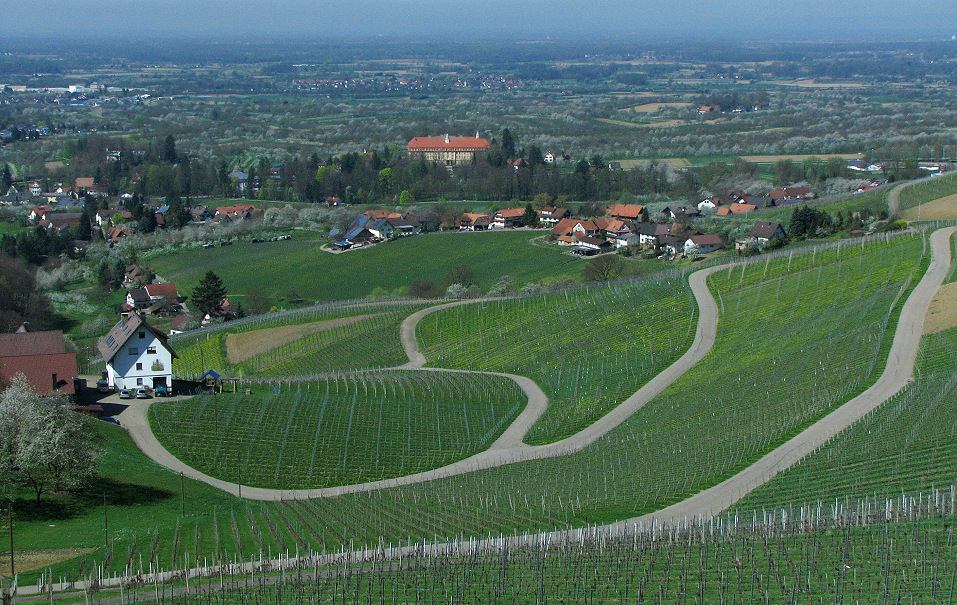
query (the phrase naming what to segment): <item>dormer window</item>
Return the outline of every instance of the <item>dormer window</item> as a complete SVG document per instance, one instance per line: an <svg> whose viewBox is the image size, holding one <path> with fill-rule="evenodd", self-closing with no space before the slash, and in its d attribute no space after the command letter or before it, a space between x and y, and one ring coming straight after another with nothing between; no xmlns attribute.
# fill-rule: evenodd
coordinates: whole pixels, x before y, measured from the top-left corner
<svg viewBox="0 0 957 605"><path fill-rule="evenodd" d="M130 347L129 350L129 355L134 356L134 355L138 355L138 348L134 347Z"/></svg>
<svg viewBox="0 0 957 605"><path fill-rule="evenodd" d="M146 335L145 331L140 331L138 334L138 338L141 339L145 339Z"/></svg>

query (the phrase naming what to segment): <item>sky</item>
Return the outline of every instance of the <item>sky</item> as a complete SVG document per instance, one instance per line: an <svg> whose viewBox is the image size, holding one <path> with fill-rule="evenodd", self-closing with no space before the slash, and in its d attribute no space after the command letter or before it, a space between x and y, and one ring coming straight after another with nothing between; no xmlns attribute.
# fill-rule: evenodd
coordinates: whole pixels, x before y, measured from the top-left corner
<svg viewBox="0 0 957 605"><path fill-rule="evenodd" d="M343 38L409 38L478 40L489 38L543 39L553 37L588 39L631 35L644 41L721 40L850 40L870 37L889 41L950 38L957 33L957 0L922 1L910 0L636 0L277 0L15 0L0 0L0 20L8 31L30 32L55 31L66 37L157 38L181 37L214 39L303 37L327 40Z"/></svg>

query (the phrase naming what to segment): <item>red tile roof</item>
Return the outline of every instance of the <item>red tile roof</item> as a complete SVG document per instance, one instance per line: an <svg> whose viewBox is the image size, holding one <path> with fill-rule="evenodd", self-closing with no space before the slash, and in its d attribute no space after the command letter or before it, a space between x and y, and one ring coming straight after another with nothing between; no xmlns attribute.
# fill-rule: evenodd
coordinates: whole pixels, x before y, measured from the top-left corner
<svg viewBox="0 0 957 605"><path fill-rule="evenodd" d="M53 331L28 332L5 334L0 334L0 357L5 357L31 355L54 354L66 352L63 334L61 330L51 330Z"/></svg>
<svg viewBox="0 0 957 605"><path fill-rule="evenodd" d="M36 391L41 394L49 394L55 390L52 381L53 374L56 374L58 384L57 393L74 394L72 378L78 375L75 353L66 352L62 330L49 331L0 334L0 381L7 382L17 373L23 373Z"/></svg>
<svg viewBox="0 0 957 605"><path fill-rule="evenodd" d="M176 284L171 282L169 283L159 283L149 284L144 287L147 293L151 297L156 297L160 296L164 298L173 299L177 299L179 295Z"/></svg>
<svg viewBox="0 0 957 605"><path fill-rule="evenodd" d="M479 151L488 149L490 146L489 140L478 137L446 136L426 137L416 137L409 141L407 147L409 152L416 151L445 150L468 151Z"/></svg>
<svg viewBox="0 0 957 605"><path fill-rule="evenodd" d="M630 220L636 220L642 216L644 212L644 208L639 205L617 204L608 208L607 213L610 216L621 219Z"/></svg>
<svg viewBox="0 0 957 605"><path fill-rule="evenodd" d="M0 357L0 380L6 383L18 373L23 373L35 391L44 396L53 392L64 394L74 394L75 390L72 379L78 375L75 353L59 353L55 354L27 355L10 357ZM55 374L56 385L52 382Z"/></svg>

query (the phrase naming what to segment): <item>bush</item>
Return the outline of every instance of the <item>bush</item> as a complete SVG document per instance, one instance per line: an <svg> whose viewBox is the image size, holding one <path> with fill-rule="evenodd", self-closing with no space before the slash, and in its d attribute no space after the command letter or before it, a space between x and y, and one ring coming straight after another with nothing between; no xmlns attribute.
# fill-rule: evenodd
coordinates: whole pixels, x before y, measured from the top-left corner
<svg viewBox="0 0 957 605"><path fill-rule="evenodd" d="M409 287L409 295L415 298L433 299L441 297L445 292L431 280L422 278L414 280Z"/></svg>

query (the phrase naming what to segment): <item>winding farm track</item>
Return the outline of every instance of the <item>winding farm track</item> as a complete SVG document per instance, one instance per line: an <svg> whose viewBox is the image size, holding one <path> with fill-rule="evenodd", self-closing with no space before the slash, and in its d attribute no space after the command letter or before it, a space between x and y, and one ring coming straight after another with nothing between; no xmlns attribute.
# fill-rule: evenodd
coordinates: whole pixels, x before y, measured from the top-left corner
<svg viewBox="0 0 957 605"><path fill-rule="evenodd" d="M581 450L616 427L691 368L709 352L715 341L719 311L707 285L707 276L729 267L724 265L703 269L691 274L689 281L698 306L698 319L695 337L688 351L605 416L575 435L547 445L530 446L521 442L528 431L547 408L548 398L537 384L527 377L508 374L495 374L513 379L528 396L528 406L487 450L443 467L401 477L350 485L314 489L280 490L238 485L209 476L183 463L162 446L151 431L148 420L148 403L131 405L119 418L137 445L152 460L172 470L247 499L268 500L307 499L370 491L429 481L519 462L567 455ZM932 260L929 268L903 306L884 372L873 386L734 476L683 501L652 514L622 522L628 523L707 516L725 509L779 472L787 468L898 392L911 379L926 311L951 264L949 239L957 227L937 230L931 237ZM440 372L469 372L425 367L426 359L419 349L415 333L416 327L423 317L439 310L476 301L460 301L435 306L415 312L403 321L399 337L410 361L400 368Z"/></svg>
<svg viewBox="0 0 957 605"><path fill-rule="evenodd" d="M370 491L429 481L519 462L567 455L581 450L620 424L702 359L714 345L719 311L707 285L707 276L728 266L723 265L704 269L691 274L689 281L698 306L698 319L695 337L687 352L606 415L577 434L550 444L534 446L525 445L522 440L532 426L547 408L549 398L531 378L509 374L484 372L513 379L528 396L528 404L516 419L488 449L470 457L439 468L400 477L350 485L313 489L281 490L238 485L209 476L185 464L162 446L151 430L148 419L149 403L136 401L118 416L122 426L126 427L137 446L152 460L174 471L247 499L270 501L327 497ZM456 305L480 302L484 299L442 304L415 312L404 320L400 329L400 339L410 361L399 368L439 372L477 373L468 371L423 367L426 361L418 347L415 331L417 325L427 314Z"/></svg>
<svg viewBox="0 0 957 605"><path fill-rule="evenodd" d="M724 510L837 435L905 387L911 381L928 306L948 272L952 261L950 240L957 231L957 226L936 230L930 237L931 261L927 270L902 307L885 369L874 385L735 475L680 502L653 513L598 527L565 530L515 537L520 543L542 545L564 541L581 543L593 537L606 538L618 535L630 535L644 528L681 525L689 521L703 521ZM318 497L418 482L524 460L562 455L581 449L623 421L705 355L715 341L718 309L706 286L707 276L727 266L703 269L691 275L691 285L701 310L694 342L687 353L604 418L572 437L547 446L524 446L519 439L547 405L547 400L531 379L511 375L531 396L528 408L489 450L460 463L399 479L324 490L267 490L243 487L242 497L267 500L300 497ZM462 542L420 543L394 547L304 557L308 564L325 565L344 559L351 562L446 553L462 553L509 548L514 538L504 537ZM121 416L135 442L155 462L235 494L239 487L207 476L183 464L158 443L149 428L145 406L132 405ZM415 341L414 328L425 312L408 317L400 332L411 362L402 367L419 368L424 361ZM258 568L256 563L226 565L227 573L247 573ZM52 585L52 590L77 590L89 587L86 581ZM180 576L183 572L159 572L147 580L165 581ZM269 562L274 568L296 566L297 558ZM105 578L100 586L115 586L127 581L125 577ZM208 574L210 567L185 570L187 578ZM41 593L39 585L18 588L20 595ZM449 303L436 309L462 303Z"/></svg>

